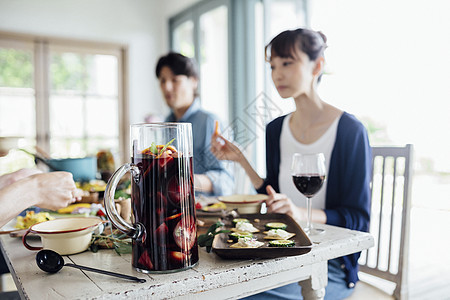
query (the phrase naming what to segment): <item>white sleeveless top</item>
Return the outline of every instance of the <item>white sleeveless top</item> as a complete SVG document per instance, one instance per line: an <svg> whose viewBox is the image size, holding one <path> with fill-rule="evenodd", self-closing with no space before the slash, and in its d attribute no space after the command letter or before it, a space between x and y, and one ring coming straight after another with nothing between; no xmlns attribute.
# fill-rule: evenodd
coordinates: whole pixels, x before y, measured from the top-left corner
<svg viewBox="0 0 450 300"><path fill-rule="evenodd" d="M284 194L293 201L295 205L302 207L306 206L305 196L302 195L296 188L293 182L291 171L292 158L294 153L310 154L317 153L322 153L324 154L327 173L328 176L331 154L335 143L338 125L340 117L336 118L336 119L322 136L312 144L304 144L297 141L294 137L290 129L289 124L292 114L288 114L285 118L282 125L280 140L280 159L279 182L280 193ZM312 208L319 209L325 209L325 199L327 184L325 183L321 189L312 199Z"/></svg>

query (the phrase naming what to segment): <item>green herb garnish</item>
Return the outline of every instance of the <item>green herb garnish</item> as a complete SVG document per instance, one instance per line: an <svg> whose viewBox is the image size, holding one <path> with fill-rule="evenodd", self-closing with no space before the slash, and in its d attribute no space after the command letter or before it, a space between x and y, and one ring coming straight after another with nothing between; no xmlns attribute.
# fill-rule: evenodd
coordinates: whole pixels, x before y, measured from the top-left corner
<svg viewBox="0 0 450 300"><path fill-rule="evenodd" d="M218 222L210 226L207 232L207 233L198 236L198 245L201 247L206 247L207 252L210 253L215 235L222 233L227 233L231 231L229 230L222 230L216 231L223 226L225 224L219 221Z"/></svg>
<svg viewBox="0 0 450 300"><path fill-rule="evenodd" d="M147 155L151 154L157 157L160 157L167 149L173 142L176 139L174 138L164 145L156 145L153 141L150 146L151 147L149 147L142 151L142 154L147 154ZM175 151L176 153L176 148Z"/></svg>
<svg viewBox="0 0 450 300"><path fill-rule="evenodd" d="M172 140L171 140L166 144L164 146L160 151L158 155L158 156L162 155L169 145L172 144L175 139L174 137ZM152 144L153 146L153 143Z"/></svg>
<svg viewBox="0 0 450 300"><path fill-rule="evenodd" d="M158 153L156 144L153 142L152 143L149 149L150 149L151 153L153 153L155 155L159 154Z"/></svg>
<svg viewBox="0 0 450 300"><path fill-rule="evenodd" d="M124 254L128 254L132 252L132 246L131 239L125 234L120 233L116 234L105 235L103 234L99 235L93 234L90 246L89 245L89 250L95 253L101 248L111 249L113 248L118 255Z"/></svg>

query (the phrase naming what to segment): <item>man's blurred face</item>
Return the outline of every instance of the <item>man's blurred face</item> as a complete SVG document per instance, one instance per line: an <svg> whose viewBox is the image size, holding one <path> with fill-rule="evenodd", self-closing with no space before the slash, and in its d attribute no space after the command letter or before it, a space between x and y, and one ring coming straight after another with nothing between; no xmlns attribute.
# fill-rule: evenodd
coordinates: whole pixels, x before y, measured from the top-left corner
<svg viewBox="0 0 450 300"><path fill-rule="evenodd" d="M197 88L198 82L196 78L185 76L187 75L175 75L169 67L165 66L161 69L159 77L160 87L167 104L172 110L176 110L188 107L191 105L194 100L194 94Z"/></svg>

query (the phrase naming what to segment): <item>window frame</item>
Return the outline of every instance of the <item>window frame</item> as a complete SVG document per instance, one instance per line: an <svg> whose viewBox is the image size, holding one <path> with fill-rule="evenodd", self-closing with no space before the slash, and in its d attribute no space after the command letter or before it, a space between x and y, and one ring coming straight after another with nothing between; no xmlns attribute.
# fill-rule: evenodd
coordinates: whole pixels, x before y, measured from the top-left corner
<svg viewBox="0 0 450 300"><path fill-rule="evenodd" d="M232 47L230 46L231 42L230 34L232 18L231 15L232 4L233 0L212 0L208 1L202 1L186 9L173 17L169 18L169 46L172 51L174 48L174 32L177 27L187 21L193 21L193 32L194 54L195 52L194 58L198 65L198 71L200 80L198 89L201 90L202 79L201 68L200 69L201 58L199 50L201 46L200 27L200 19L202 15L221 6L225 6L227 9L228 20L227 18L228 28L228 38L229 43L227 51L228 55L228 62L232 58L231 51ZM229 83L228 90L228 108L229 114L228 119L231 119L233 114L232 109L233 111L230 92L231 92ZM229 63L228 72L228 80L231 80L230 73L231 69ZM202 100L200 95L200 101Z"/></svg>
<svg viewBox="0 0 450 300"><path fill-rule="evenodd" d="M128 160L129 147L128 143L129 137L129 132L126 127L129 123L129 103L127 95L128 85L127 87L128 50L125 45L109 43L87 41L81 40L60 38L13 33L0 31L0 44L9 47L19 49L25 45L33 52L33 69L34 67L33 79L35 95L36 127L36 146L49 153L50 147L50 138L49 134L50 130L50 109L49 105L50 91L50 65L49 58L51 49L63 50L76 53L113 55L117 57L118 65L118 76L117 80L118 88L117 94L118 104L118 133L119 137L118 146L120 163Z"/></svg>
<svg viewBox="0 0 450 300"><path fill-rule="evenodd" d="M201 1L188 8L169 19L169 46L172 51L174 48L174 31L178 26L187 21L191 20L194 25L193 34L195 57L196 62L200 62L200 32L199 28L200 16L220 6L226 6L228 13L228 94L228 108L229 114L228 119L231 121L237 118L246 118L241 115L244 109L251 101L256 93L255 88L255 66L252 60L255 42L254 31L251 23L254 18L251 7L262 0L249 0L245 1L233 0L213 0L209 1ZM244 72L237 68L237 66L243 68ZM199 74L201 84L202 74Z"/></svg>

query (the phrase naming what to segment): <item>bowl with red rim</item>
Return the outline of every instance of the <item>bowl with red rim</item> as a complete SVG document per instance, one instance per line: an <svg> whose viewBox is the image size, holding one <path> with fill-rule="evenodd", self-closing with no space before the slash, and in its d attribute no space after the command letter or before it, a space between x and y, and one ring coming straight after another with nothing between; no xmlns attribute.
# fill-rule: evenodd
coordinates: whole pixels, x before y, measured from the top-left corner
<svg viewBox="0 0 450 300"><path fill-rule="evenodd" d="M268 195L262 194L233 194L235 195L223 196L218 197L218 200L224 203L227 207L227 209L236 209L240 213L244 214L255 213L260 213L262 201L263 202L268 199Z"/></svg>
<svg viewBox="0 0 450 300"><path fill-rule="evenodd" d="M85 251L89 246L93 233L104 221L98 218L90 217L68 217L51 220L32 225L23 236L22 240L25 247L30 250L34 250L49 249L55 251L61 255L66 255L78 253ZM27 237L31 232L40 236L42 244L42 246L32 246L27 241Z"/></svg>

